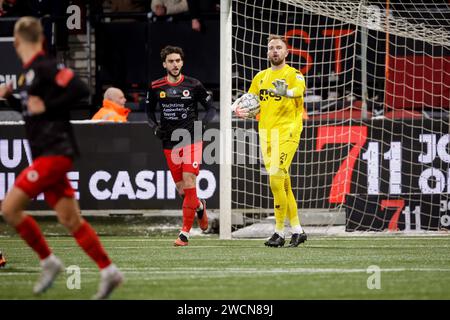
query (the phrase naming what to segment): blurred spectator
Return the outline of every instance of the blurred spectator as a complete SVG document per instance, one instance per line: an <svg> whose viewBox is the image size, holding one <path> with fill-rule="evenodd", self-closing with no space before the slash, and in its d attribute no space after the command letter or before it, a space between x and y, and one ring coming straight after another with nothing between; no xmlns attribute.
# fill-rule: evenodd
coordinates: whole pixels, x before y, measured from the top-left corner
<svg viewBox="0 0 450 320"><path fill-rule="evenodd" d="M0 17L9 15L13 9L15 2L15 0L0 0Z"/></svg>
<svg viewBox="0 0 450 320"><path fill-rule="evenodd" d="M125 107L126 99L123 92L119 88L110 87L105 91L104 95L103 106L99 110L93 117L92 120L100 120L118 122L127 122L128 116L131 110Z"/></svg>
<svg viewBox="0 0 450 320"><path fill-rule="evenodd" d="M219 0L187 0L192 26L192 30L200 32L202 28L202 16L206 14L213 13L218 13L220 9Z"/></svg>
<svg viewBox="0 0 450 320"><path fill-rule="evenodd" d="M213 13L219 12L219 0L152 0L151 7L152 11L157 18L165 18L165 21L171 21L174 15L178 15L186 13L186 17L190 17L191 20L192 30L199 32L202 30L202 26L201 19L204 14ZM189 16L187 15L189 12Z"/></svg>
<svg viewBox="0 0 450 320"><path fill-rule="evenodd" d="M119 14L107 18L115 20L113 21L128 22L139 21L145 17L146 19L148 11L150 13L150 4L149 0L112 0L102 1L101 6L98 5L99 0L96 0L92 11L94 15L101 15L110 13ZM90 6L92 7L92 3Z"/></svg>
<svg viewBox="0 0 450 320"><path fill-rule="evenodd" d="M155 15L159 17L163 17L188 12L188 5L187 0L152 0L151 7L152 10Z"/></svg>
<svg viewBox="0 0 450 320"><path fill-rule="evenodd" d="M66 11L69 4L69 0L0 0L0 9L3 8L0 12L0 16L16 17L29 16L40 18L44 28L45 42L45 49L48 54L55 55L56 49L63 50L68 50L68 31L66 25L67 15Z"/></svg>
<svg viewBox="0 0 450 320"><path fill-rule="evenodd" d="M32 16L40 18L47 15L56 16L60 16L65 15L67 8L69 4L69 0L0 0L0 7L3 7L8 16Z"/></svg>
<svg viewBox="0 0 450 320"><path fill-rule="evenodd" d="M112 12L146 12L150 10L147 6L148 0L111 0L110 5Z"/></svg>

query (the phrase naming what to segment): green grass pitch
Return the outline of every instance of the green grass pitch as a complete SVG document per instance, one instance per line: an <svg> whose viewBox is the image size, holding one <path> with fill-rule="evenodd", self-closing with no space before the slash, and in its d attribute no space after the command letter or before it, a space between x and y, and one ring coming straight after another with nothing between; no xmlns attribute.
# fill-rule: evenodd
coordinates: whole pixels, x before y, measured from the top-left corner
<svg viewBox="0 0 450 320"><path fill-rule="evenodd" d="M276 300L307 299L450 299L450 236L317 237L313 236L304 244L297 248L265 248L262 240L219 240L217 235L192 237L188 247L177 248L172 246L175 235L120 236L102 236L102 242L114 261L124 272L127 281L112 295L111 299L156 299L173 300L206 299L211 300L264 299ZM71 237L58 235L47 238L56 255L63 259L66 267L73 265L80 266L81 289L68 289L67 282L71 274L63 273L46 293L38 297L32 296L32 287L39 274L38 257L15 235L3 233L0 237L0 248L8 259L7 267L0 269L0 299L89 299L96 291L99 275L95 264L84 254ZM372 273L366 271L371 264L380 267L380 289L368 289L367 282Z"/></svg>

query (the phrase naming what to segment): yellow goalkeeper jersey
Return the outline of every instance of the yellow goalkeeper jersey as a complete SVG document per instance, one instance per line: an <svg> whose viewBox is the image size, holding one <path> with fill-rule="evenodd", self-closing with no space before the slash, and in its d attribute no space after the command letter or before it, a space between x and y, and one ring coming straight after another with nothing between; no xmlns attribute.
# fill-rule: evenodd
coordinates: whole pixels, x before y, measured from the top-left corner
<svg viewBox="0 0 450 320"><path fill-rule="evenodd" d="M304 111L303 103L306 86L304 77L301 72L286 64L282 69L274 71L270 68L260 71L253 79L250 88L248 92L259 96L260 100L259 131L261 136L262 130L266 130L267 134L267 139L270 140L272 129L278 129L278 133L280 141L291 140L299 141L302 128L303 115ZM276 95L268 91L269 88L275 89L272 82L277 79L284 79L288 86L288 90L292 90L294 98Z"/></svg>

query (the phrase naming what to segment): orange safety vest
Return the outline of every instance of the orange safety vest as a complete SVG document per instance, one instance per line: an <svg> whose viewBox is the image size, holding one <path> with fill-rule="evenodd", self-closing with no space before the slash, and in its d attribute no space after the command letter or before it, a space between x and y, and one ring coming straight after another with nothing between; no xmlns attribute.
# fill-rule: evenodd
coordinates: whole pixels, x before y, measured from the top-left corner
<svg viewBox="0 0 450 320"><path fill-rule="evenodd" d="M109 100L103 100L103 107L93 116L92 120L99 120L119 122L127 122L127 117L131 110L127 108L121 106Z"/></svg>

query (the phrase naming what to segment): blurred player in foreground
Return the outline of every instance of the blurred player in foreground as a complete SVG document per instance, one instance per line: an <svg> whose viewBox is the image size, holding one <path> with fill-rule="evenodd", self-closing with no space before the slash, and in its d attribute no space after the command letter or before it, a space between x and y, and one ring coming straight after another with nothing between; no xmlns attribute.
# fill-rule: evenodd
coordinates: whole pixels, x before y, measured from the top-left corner
<svg viewBox="0 0 450 320"><path fill-rule="evenodd" d="M258 96L260 101L259 130L260 145L266 169L270 177L270 186L274 199L274 212L276 221L275 232L265 243L266 246L275 247L282 247L285 243L284 223L287 214L290 221L292 234L289 246L296 247L308 239L300 224L297 209L297 203L292 190L289 168L298 147L302 130L302 122L304 110L303 101L305 89L305 81L303 75L297 70L285 63L288 52L287 45L283 37L271 35L268 40L268 57L271 67L259 72L253 79L248 93ZM232 109L238 117L248 118L248 111L239 104L240 98L233 103Z"/></svg>
<svg viewBox="0 0 450 320"><path fill-rule="evenodd" d="M43 192L47 203L56 211L58 219L72 234L80 246L96 263L100 269L101 279L98 291L93 298L104 299L123 281L123 275L112 262L103 248L97 235L89 223L81 217L78 203L74 196L74 192L65 174L72 168L73 159L79 154L70 120L70 108L90 93L84 83L69 69L45 56L42 45L43 39L42 27L38 19L31 17L22 17L16 22L14 30L15 46L18 55L23 63L23 74L19 77L18 84L20 99L16 99L12 94L11 85L0 87L0 97L5 97L10 107L22 113L24 118L26 135L29 142L33 158L33 163L17 177L15 183L2 202L1 210L7 223L13 227L25 241L39 256L42 273L33 290L35 294L40 294L50 287L59 273L63 271L63 263L51 251L37 223L31 216L23 213L29 201Z"/></svg>

